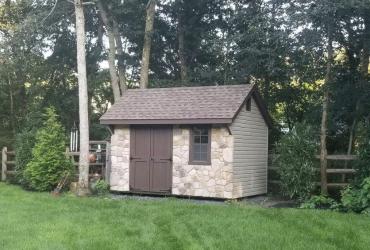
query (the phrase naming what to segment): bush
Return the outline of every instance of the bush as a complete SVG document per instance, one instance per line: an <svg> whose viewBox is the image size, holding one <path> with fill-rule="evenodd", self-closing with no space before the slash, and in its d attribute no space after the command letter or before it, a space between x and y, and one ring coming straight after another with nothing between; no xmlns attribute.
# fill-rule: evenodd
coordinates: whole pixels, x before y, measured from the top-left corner
<svg viewBox="0 0 370 250"><path fill-rule="evenodd" d="M370 209L370 177L369 177L365 179L364 180L361 185L360 188L350 187L346 188L342 193L341 201L344 211L351 212L361 213Z"/></svg>
<svg viewBox="0 0 370 250"><path fill-rule="evenodd" d="M16 182L24 187L29 187L25 176L24 171L27 165L32 159L32 150L35 144L36 139L35 137L37 130L42 124L41 114L38 112L31 112L26 118L24 123L25 125L21 132L16 135L15 149L16 155Z"/></svg>
<svg viewBox="0 0 370 250"><path fill-rule="evenodd" d="M45 120L41 129L36 133L36 142L32 152L32 160L27 165L24 173L27 181L32 189L39 191L50 191L57 186L58 183L64 174L72 171L73 167L72 163L67 158L65 154L66 139L64 130L62 126L58 121L55 109L51 108L46 109Z"/></svg>
<svg viewBox="0 0 370 250"><path fill-rule="evenodd" d="M311 126L304 124L298 124L294 129L287 134L283 136L279 143L278 143L276 152L278 155L277 161L279 177L281 182L281 190L283 194L300 201L308 199L315 188L315 179L317 175L317 167L318 162L315 158L318 144L315 138L315 133Z"/></svg>
<svg viewBox="0 0 370 250"><path fill-rule="evenodd" d="M339 208L339 204L333 199L325 196L320 195L318 196L313 196L308 200L303 203L300 207L300 208L307 209L337 209Z"/></svg>
<svg viewBox="0 0 370 250"><path fill-rule="evenodd" d="M358 159L355 164L356 173L355 176L354 184L358 186L359 185L361 185L365 178L369 177L370 175L370 140L368 139L363 141L360 145L358 153Z"/></svg>
<svg viewBox="0 0 370 250"><path fill-rule="evenodd" d="M99 195L106 195L109 191L109 185L106 181L102 180L98 180L95 184L92 189L93 189L93 193Z"/></svg>

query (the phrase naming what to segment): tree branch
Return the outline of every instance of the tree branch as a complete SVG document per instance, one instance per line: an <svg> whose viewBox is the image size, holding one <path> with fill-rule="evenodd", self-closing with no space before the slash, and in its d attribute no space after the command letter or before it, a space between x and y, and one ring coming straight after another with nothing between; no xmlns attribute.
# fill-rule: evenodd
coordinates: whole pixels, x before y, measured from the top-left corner
<svg viewBox="0 0 370 250"><path fill-rule="evenodd" d="M55 11L58 1L59 0L56 0L54 5L52 9L45 18L42 19L41 23L44 23L46 19L50 16L51 16L51 14Z"/></svg>

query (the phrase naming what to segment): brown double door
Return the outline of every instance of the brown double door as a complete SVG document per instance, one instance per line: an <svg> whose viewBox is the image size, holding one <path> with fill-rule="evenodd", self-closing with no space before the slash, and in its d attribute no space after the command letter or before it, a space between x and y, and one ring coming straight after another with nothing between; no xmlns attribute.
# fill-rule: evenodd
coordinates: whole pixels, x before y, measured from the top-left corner
<svg viewBox="0 0 370 250"><path fill-rule="evenodd" d="M172 131L172 127L168 126L132 126L130 130L131 131L130 148L130 190L138 192L163 193L170 193L172 184L172 142L173 136Z"/></svg>

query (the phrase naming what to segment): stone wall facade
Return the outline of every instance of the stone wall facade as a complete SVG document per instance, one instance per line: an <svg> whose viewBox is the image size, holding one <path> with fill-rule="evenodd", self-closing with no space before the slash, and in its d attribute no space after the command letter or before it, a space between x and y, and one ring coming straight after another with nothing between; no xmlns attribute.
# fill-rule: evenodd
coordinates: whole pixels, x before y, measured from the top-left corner
<svg viewBox="0 0 370 250"><path fill-rule="evenodd" d="M110 184L111 190L116 191L129 191L129 169L130 147L130 130L128 126L115 126L114 133L111 138L111 163Z"/></svg>
<svg viewBox="0 0 370 250"><path fill-rule="evenodd" d="M189 165L189 157L190 129L188 128L174 127L173 134L173 179L172 194L176 195L195 196L221 198L233 198L232 166L233 156L233 139L226 127L214 127L211 131L211 165Z"/></svg>
<svg viewBox="0 0 370 250"><path fill-rule="evenodd" d="M232 166L233 156L233 137L225 127L214 127L211 131L211 165L189 165L189 157L190 129L186 127L173 126L173 165L172 194L186 196L194 196L220 198L224 198L228 199L233 198ZM130 133L129 126L116 126L113 134L111 138L111 164L110 185L112 191L129 191Z"/></svg>

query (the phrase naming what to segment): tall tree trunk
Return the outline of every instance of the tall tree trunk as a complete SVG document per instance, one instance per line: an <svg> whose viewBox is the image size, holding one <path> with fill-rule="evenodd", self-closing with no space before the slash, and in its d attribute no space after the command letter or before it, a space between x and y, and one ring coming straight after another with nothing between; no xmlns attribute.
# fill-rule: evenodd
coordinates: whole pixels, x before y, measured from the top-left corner
<svg viewBox="0 0 370 250"><path fill-rule="evenodd" d="M183 14L181 13L179 14L178 27L178 52L180 64L180 72L181 82L183 83L187 82L188 78L188 71L186 59L185 46L185 29L183 21Z"/></svg>
<svg viewBox="0 0 370 250"><path fill-rule="evenodd" d="M107 34L109 43L108 56L108 60L109 70L111 81L114 98L114 102L118 101L121 95L120 92L119 83L119 79L118 77L115 63L116 59L116 47L112 24L109 19L106 11L103 5L101 0L98 0L97 4L100 14L102 20L106 29Z"/></svg>
<svg viewBox="0 0 370 250"><path fill-rule="evenodd" d="M9 95L10 97L10 119L11 129L14 136L16 133L16 121L14 107L14 95L12 86L10 77L8 74Z"/></svg>
<svg viewBox="0 0 370 250"><path fill-rule="evenodd" d="M149 0L146 11L146 22L144 38L144 45L143 47L142 58L140 76L140 88L147 88L148 86L149 70L150 56L151 44L152 39L154 22L155 12L156 0Z"/></svg>
<svg viewBox="0 0 370 250"><path fill-rule="evenodd" d="M124 59L124 52L122 44L122 42L117 22L114 19L113 21L113 31L116 43L117 56L118 62L118 74L120 86L121 94L122 95L127 88L126 71L126 69Z"/></svg>
<svg viewBox="0 0 370 250"><path fill-rule="evenodd" d="M368 78L369 60L370 52L369 53L370 45L370 18L365 15L364 18L364 23L365 27L362 39L362 46L363 46L361 55L360 66L360 73L361 79L360 77L359 85L360 93L363 93L364 86L367 82ZM352 152L353 144L355 140L356 131L361 105L363 97L359 97L356 102L354 118L350 129L350 133L348 142L347 155L350 155ZM346 161L345 167L347 167L347 163Z"/></svg>
<svg viewBox="0 0 370 250"><path fill-rule="evenodd" d="M324 196L328 194L327 183L327 139L328 115L329 95L329 86L332 81L332 70L334 54L333 49L332 32L332 28L333 30L332 24L328 24L328 40L327 51L328 55L324 89L323 107L322 112L321 130L320 135L320 162L321 184L321 192Z"/></svg>
<svg viewBox="0 0 370 250"><path fill-rule="evenodd" d="M357 119L356 114L354 118L354 119L350 128L349 140L348 143L347 151L347 155L351 155L352 151L353 144L355 135L355 131L357 123ZM346 161L345 163L345 167L346 169L348 165L348 161ZM357 105L360 103L358 101L356 104L356 110L358 109ZM344 182L344 177L342 179ZM343 176L345 176L344 174Z"/></svg>
<svg viewBox="0 0 370 250"><path fill-rule="evenodd" d="M328 109L329 95L329 91L325 89L324 95L322 113L321 129L320 136L320 162L321 184L321 192L323 195L327 195L328 191L327 186L327 149L326 145L327 137L327 125Z"/></svg>
<svg viewBox="0 0 370 250"><path fill-rule="evenodd" d="M79 169L79 179L78 186L77 195L82 196L89 194L89 132L88 109L88 96L87 83L86 62L85 39L85 20L83 8L83 0L75 0L76 27L77 47L77 66L78 74L79 96L79 108L80 146Z"/></svg>

